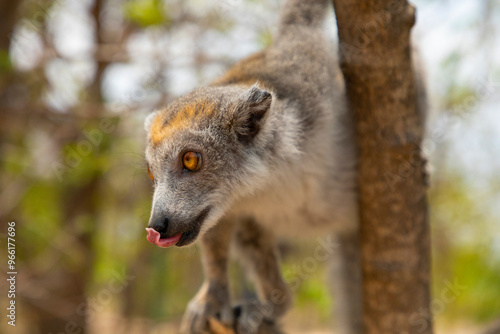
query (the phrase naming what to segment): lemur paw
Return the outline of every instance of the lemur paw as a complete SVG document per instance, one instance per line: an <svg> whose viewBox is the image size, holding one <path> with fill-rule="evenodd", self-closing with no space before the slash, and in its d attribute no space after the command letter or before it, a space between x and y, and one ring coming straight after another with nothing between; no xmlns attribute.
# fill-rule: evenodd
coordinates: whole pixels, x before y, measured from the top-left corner
<svg viewBox="0 0 500 334"><path fill-rule="evenodd" d="M261 303L257 301L250 301L235 307L234 310L236 334L278 334L282 333L279 328L279 327L275 321L276 317L275 306L271 303Z"/></svg>
<svg viewBox="0 0 500 334"><path fill-rule="evenodd" d="M225 292L221 291L209 291L208 286L205 283L197 294L189 303L182 320L180 332L184 334L201 334L210 333L209 328L209 319L212 318L217 319L221 324L232 327L234 323L233 311L230 305L228 298L225 298Z"/></svg>

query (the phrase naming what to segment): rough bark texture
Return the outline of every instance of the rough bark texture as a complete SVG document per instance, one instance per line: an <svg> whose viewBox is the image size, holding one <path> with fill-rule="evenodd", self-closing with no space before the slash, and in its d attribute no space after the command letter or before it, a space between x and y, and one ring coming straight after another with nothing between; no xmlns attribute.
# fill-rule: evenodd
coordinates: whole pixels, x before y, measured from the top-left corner
<svg viewBox="0 0 500 334"><path fill-rule="evenodd" d="M420 150L423 131L423 116L419 111L411 58L410 31L415 21L415 9L405 0L333 0L337 19L339 33L341 65L345 79L349 102L354 116L359 152L359 177L363 286L363 333L432 333L432 320L429 314L430 242L427 209L424 163Z"/></svg>

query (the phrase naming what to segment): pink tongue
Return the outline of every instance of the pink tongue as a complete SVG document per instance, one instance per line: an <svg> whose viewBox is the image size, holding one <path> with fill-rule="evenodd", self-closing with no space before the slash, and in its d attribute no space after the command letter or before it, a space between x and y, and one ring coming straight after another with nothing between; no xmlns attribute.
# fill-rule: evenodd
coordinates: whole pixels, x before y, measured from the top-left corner
<svg viewBox="0 0 500 334"><path fill-rule="evenodd" d="M182 235L182 233L178 234L174 236L173 237L160 239L161 236L160 233L152 228L146 228L147 234L147 238L149 242L160 247L165 248L170 247L174 245L178 242Z"/></svg>

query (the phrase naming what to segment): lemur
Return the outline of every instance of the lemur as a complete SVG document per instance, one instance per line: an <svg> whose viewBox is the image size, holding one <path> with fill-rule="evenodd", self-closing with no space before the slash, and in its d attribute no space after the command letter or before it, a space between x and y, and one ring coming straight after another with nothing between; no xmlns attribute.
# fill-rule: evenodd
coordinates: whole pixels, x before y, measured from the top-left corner
<svg viewBox="0 0 500 334"><path fill-rule="evenodd" d="M146 157L149 175L154 183L153 205L147 231L148 240L159 247L186 246L198 241L200 247L205 280L199 292L189 304L183 322L182 331L193 334L206 332L209 318L214 318L241 333L256 333L262 324L275 322L283 316L291 304L291 292L280 272L277 238L321 236L333 254L334 261L339 324L343 333L360 333L361 296L359 259L356 179L356 156L351 118L346 105L343 78L339 69L335 48L322 29L331 0L287 0L281 12L277 34L268 48L241 61L207 87L196 89L148 117L145 124L148 134ZM230 299L228 276L228 260L230 251L241 261L255 283L259 303L249 303L235 310Z"/></svg>

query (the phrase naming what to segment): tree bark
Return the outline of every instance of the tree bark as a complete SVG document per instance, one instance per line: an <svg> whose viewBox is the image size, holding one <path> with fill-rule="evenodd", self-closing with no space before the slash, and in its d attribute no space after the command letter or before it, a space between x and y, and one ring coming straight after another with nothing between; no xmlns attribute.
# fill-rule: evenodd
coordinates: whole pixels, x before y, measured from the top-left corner
<svg viewBox="0 0 500 334"><path fill-rule="evenodd" d="M406 0L333 0L338 26L341 67L345 78L348 100L353 113L359 156L358 178L360 213L363 285L363 333L432 333L432 318L429 311L430 299L430 241L427 209L425 163L420 149L423 133L423 114L418 111L425 105L417 103L417 97L410 42L410 32L415 20L415 9Z"/></svg>

